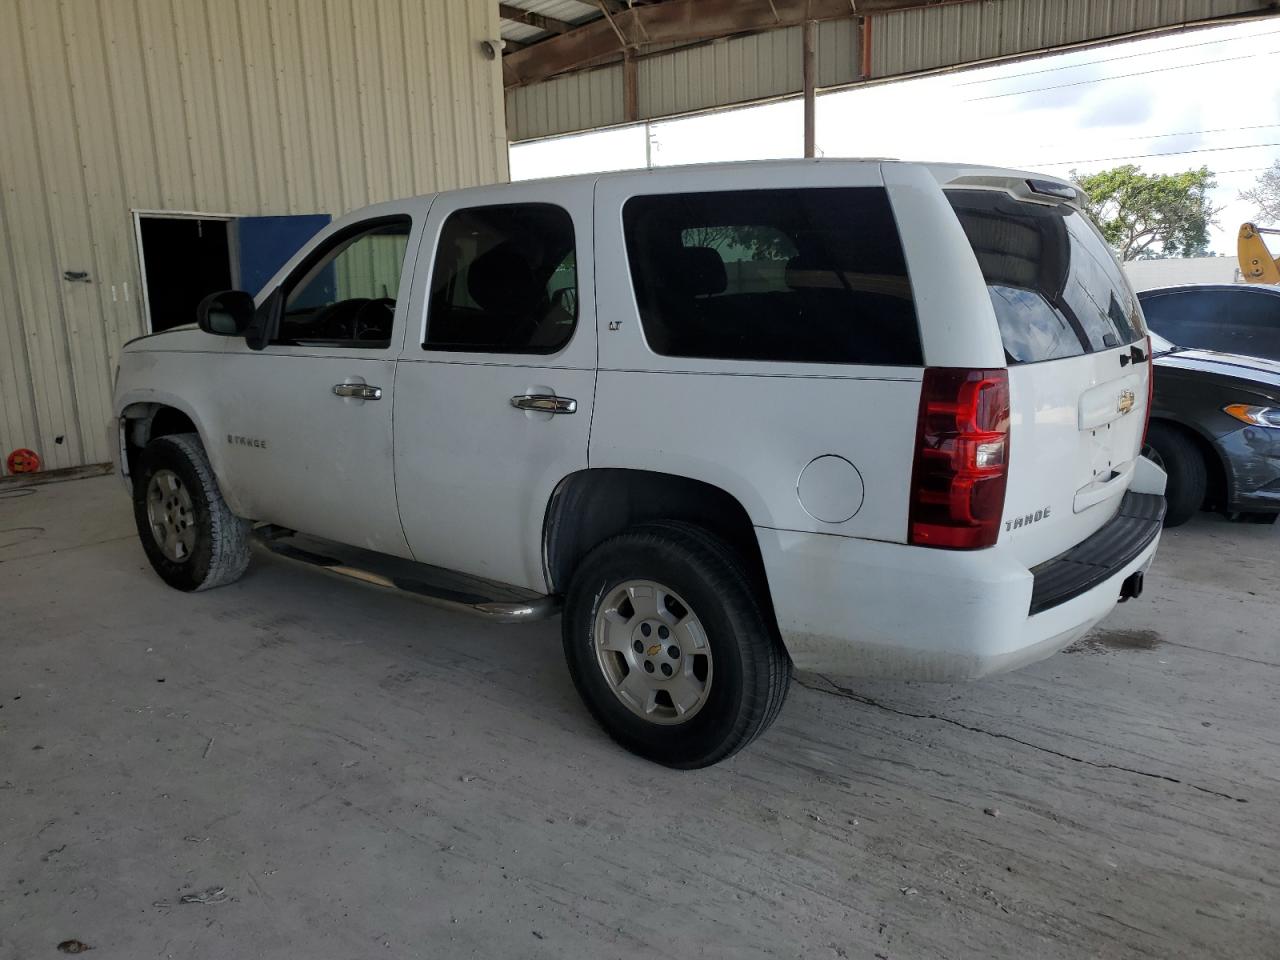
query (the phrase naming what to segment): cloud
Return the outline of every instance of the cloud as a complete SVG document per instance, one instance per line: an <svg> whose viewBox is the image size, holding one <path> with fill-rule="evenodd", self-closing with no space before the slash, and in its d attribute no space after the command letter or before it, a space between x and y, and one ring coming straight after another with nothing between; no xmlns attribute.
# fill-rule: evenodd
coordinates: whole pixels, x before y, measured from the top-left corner
<svg viewBox="0 0 1280 960"><path fill-rule="evenodd" d="M1079 86L1061 86L1029 91L1015 97L1011 97L1005 102L1010 104L1014 110L1053 110L1074 108L1080 106L1091 94L1090 88L1084 84Z"/></svg>
<svg viewBox="0 0 1280 960"><path fill-rule="evenodd" d="M1082 127L1106 127L1138 124L1150 119L1154 113L1154 98L1146 91L1138 93L1131 90L1124 93L1114 94L1096 99L1094 103L1088 104L1079 122Z"/></svg>

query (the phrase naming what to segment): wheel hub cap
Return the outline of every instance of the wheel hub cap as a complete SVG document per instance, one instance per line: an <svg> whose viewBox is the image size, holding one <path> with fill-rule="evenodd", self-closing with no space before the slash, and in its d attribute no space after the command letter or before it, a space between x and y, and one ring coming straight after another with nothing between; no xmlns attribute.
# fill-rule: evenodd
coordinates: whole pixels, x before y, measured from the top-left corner
<svg viewBox="0 0 1280 960"><path fill-rule="evenodd" d="M712 656L703 625L688 604L670 589L654 581L629 580L608 591L597 612L594 635L597 662L611 690L629 710L648 721L661 724L677 724L689 721L705 704L712 684Z"/></svg>
<svg viewBox="0 0 1280 960"><path fill-rule="evenodd" d="M147 516L154 540L166 558L175 562L185 562L191 555L195 546L196 534L194 513L191 498L180 478L172 471L163 469L157 471L150 480L147 491Z"/></svg>

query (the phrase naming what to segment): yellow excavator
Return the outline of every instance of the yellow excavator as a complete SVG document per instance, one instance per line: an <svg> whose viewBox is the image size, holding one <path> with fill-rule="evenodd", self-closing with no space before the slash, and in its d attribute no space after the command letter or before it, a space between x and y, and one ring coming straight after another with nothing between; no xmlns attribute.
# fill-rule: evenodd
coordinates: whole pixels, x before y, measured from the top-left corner
<svg viewBox="0 0 1280 960"><path fill-rule="evenodd" d="M1280 284L1280 258L1273 257L1264 240L1262 235L1280 235L1280 228L1261 228L1251 222L1241 224L1238 236L1238 259L1242 277L1248 283Z"/></svg>

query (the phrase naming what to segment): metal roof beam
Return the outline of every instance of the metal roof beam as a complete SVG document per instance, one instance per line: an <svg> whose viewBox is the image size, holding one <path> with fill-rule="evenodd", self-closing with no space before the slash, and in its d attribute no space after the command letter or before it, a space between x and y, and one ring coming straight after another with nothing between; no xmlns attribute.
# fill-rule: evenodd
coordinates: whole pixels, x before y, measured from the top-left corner
<svg viewBox="0 0 1280 960"><path fill-rule="evenodd" d="M499 14L501 18L531 26L554 34L563 35L575 30L575 25L569 22L529 11L507 4L499 3Z"/></svg>
<svg viewBox="0 0 1280 960"><path fill-rule="evenodd" d="M974 2L968 0L807 0L667 0L661 3L629 7L608 18L593 20L504 58L504 82L507 87L534 83L565 72L621 58L622 49L635 51L654 44L689 43L798 25L806 21L832 20L943 3Z"/></svg>

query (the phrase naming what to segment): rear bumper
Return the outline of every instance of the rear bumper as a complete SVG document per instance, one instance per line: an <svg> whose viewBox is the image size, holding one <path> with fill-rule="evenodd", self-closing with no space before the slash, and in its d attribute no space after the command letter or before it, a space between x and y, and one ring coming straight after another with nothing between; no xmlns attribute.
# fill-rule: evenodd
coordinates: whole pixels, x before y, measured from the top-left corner
<svg viewBox="0 0 1280 960"><path fill-rule="evenodd" d="M1083 594L1107 580L1145 550L1148 545L1159 536L1167 506L1163 496L1128 492L1124 496L1116 516L1091 536L1064 553L1032 569L1033 587L1029 613L1039 614Z"/></svg>
<svg viewBox="0 0 1280 960"><path fill-rule="evenodd" d="M782 637L797 669L847 676L946 681L972 679L1020 667L1052 655L1081 637L1113 610L1128 576L1148 568L1159 544L1159 522L1134 553L1097 569L1087 585L1036 613L1030 613L1037 575L1000 548L964 553L840 537L756 528Z"/></svg>

